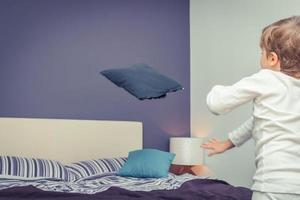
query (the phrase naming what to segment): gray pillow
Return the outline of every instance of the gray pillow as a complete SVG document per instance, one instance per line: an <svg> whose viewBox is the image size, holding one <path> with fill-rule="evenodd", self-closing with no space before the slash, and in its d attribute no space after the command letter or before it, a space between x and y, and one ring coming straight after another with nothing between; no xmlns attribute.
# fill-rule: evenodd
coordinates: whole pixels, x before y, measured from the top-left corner
<svg viewBox="0 0 300 200"><path fill-rule="evenodd" d="M179 83L172 79L166 76L161 74L149 66L145 64L137 64L128 68L112 69L105 70L100 72L103 75L118 86L123 88L137 98L141 100L148 99L165 97L167 93L184 89Z"/></svg>

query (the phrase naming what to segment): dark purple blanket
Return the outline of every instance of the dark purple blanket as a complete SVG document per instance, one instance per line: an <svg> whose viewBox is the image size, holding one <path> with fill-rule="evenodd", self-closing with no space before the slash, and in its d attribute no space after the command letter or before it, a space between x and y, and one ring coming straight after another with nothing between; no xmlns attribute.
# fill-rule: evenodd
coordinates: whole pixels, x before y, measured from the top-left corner
<svg viewBox="0 0 300 200"><path fill-rule="evenodd" d="M159 190L147 192L138 192L130 191L116 187L112 187L106 191L99 193L91 195L85 194L71 193L53 192L43 191L32 186L17 187L6 189L0 191L0 200L19 200L23 199L42 200L102 200L106 199L121 200L133 199L156 200L251 200L252 193L249 189L241 187L234 187L222 181L205 179L196 179L189 181L185 182L180 188L173 190Z"/></svg>

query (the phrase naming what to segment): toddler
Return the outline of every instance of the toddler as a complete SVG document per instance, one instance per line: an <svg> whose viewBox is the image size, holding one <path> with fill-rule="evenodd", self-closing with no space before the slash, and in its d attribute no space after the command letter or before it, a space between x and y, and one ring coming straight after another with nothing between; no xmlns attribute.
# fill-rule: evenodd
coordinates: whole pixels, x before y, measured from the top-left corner
<svg viewBox="0 0 300 200"><path fill-rule="evenodd" d="M224 114L239 106L253 100L254 109L252 117L243 124L236 130L228 134L230 139L223 141L212 139L202 145L202 147L209 150L209 156L224 152L232 147L239 146L252 137L255 142L255 157L256 171L253 178L254 182L252 187L253 193L252 200L300 200L300 16L296 16L280 20L270 25L263 29L260 44L262 52L260 64L261 64L261 70L251 76L242 79L233 85L228 86L215 85L207 96L207 104L209 109L216 114Z"/></svg>

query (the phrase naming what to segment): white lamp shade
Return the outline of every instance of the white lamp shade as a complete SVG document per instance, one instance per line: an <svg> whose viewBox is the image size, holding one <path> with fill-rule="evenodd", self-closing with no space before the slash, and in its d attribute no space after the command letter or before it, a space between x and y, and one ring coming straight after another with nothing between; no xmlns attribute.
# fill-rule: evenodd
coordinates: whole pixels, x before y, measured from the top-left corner
<svg viewBox="0 0 300 200"><path fill-rule="evenodd" d="M170 152L176 154L173 164L180 165L196 165L203 164L203 150L200 146L202 143L202 138L198 138L180 137L171 137L170 140Z"/></svg>

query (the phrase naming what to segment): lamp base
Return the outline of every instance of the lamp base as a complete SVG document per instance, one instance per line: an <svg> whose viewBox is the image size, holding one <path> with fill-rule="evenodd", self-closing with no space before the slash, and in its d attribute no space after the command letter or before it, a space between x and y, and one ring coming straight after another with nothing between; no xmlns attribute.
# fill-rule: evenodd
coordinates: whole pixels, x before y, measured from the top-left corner
<svg viewBox="0 0 300 200"><path fill-rule="evenodd" d="M197 176L212 176L212 173L207 166L203 165L176 165L172 164L169 171L172 173L174 173L176 175L181 175L187 173Z"/></svg>

